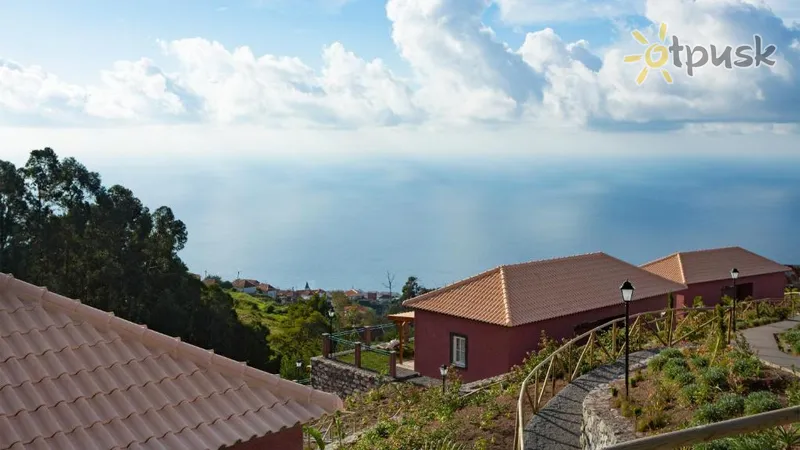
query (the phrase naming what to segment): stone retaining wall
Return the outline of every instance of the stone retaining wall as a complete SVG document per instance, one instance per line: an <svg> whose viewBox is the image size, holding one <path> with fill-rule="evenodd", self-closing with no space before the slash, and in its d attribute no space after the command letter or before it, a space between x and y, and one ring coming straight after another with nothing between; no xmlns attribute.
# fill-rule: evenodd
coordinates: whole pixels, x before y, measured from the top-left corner
<svg viewBox="0 0 800 450"><path fill-rule="evenodd" d="M388 379L383 380L379 374L362 369L330 359L319 356L311 359L311 384L313 388L327 392L336 394L343 398L351 395L356 392L365 392L374 388L388 380Z"/></svg>
<svg viewBox="0 0 800 450"><path fill-rule="evenodd" d="M583 450L599 450L620 443L645 437L644 433L636 432L635 428L629 419L621 415L619 410L610 406L612 397L609 383L602 383L588 393L583 402L583 409L580 442ZM630 366L630 372L646 367L647 363L653 356ZM621 392L617 395L625 395Z"/></svg>
<svg viewBox="0 0 800 450"><path fill-rule="evenodd" d="M612 397L609 384L605 383L600 385L587 395L583 403L583 412L581 432L581 444L583 449L588 450L602 449L620 443L644 437L644 434L636 432L629 419L621 415L618 409L610 407Z"/></svg>

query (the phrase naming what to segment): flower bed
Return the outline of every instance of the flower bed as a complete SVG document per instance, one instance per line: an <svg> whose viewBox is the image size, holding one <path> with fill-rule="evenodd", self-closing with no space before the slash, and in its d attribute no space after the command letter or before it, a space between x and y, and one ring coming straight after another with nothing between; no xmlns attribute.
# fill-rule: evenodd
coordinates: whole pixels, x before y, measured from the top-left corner
<svg viewBox="0 0 800 450"><path fill-rule="evenodd" d="M777 335L776 338L780 349L787 353L795 355L800 355L800 326L798 326Z"/></svg>
<svg viewBox="0 0 800 450"><path fill-rule="evenodd" d="M713 347L705 345L691 347L666 349L650 361L646 369L638 370L631 374L629 401L624 398L624 381L611 383L612 406L634 423L636 431L652 434L661 433L698 425L716 422L800 404L800 382L784 372L765 367L752 353L742 340L732 347L721 347L715 353Z"/></svg>

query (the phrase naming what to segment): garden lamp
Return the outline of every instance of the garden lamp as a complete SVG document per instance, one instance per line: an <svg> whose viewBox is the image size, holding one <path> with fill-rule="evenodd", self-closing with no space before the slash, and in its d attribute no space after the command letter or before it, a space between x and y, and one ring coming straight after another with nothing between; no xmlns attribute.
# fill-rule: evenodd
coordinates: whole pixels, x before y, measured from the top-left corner
<svg viewBox="0 0 800 450"><path fill-rule="evenodd" d="M621 294L625 305L625 386L626 400L628 399L629 393L629 304L633 298L633 294L635 289L632 283L627 279L620 287Z"/></svg>
<svg viewBox="0 0 800 450"><path fill-rule="evenodd" d="M445 387L446 379L448 368L446 365L441 365L440 368L440 374L442 378L442 392L444 395L445 391Z"/></svg>
<svg viewBox="0 0 800 450"><path fill-rule="evenodd" d="M296 362L297 373L298 375L298 379L302 379L302 369L303 361L300 359L299 358Z"/></svg>
<svg viewBox="0 0 800 450"><path fill-rule="evenodd" d="M732 330L735 335L736 331L736 310L737 296L736 281L739 276L739 272L737 268L733 268L730 272L733 284L733 292L732 315L732 320L731 318L732 326Z"/></svg>

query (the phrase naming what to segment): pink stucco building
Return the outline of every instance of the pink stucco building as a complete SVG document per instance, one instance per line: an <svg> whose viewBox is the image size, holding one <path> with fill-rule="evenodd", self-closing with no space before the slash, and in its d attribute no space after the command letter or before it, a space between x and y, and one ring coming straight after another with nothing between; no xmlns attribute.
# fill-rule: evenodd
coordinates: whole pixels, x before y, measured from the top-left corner
<svg viewBox="0 0 800 450"><path fill-rule="evenodd" d="M736 282L736 296L739 301L749 297L758 299L773 298L782 298L787 281L786 274L790 268L740 247L730 247L714 249L680 252L667 256L641 266L645 270L673 281L688 286L683 298L687 306L691 306L694 297L701 297L706 307L718 304L723 295L734 297L733 283L730 272L735 267L739 272L739 277Z"/></svg>
<svg viewBox="0 0 800 450"><path fill-rule="evenodd" d="M492 377L509 371L511 367L522 362L528 352L536 349L542 331L554 338L572 337L578 331L624 314L624 307L618 287L628 278L636 287L630 313L662 309L668 304L668 294L675 294L675 300L683 303L682 294L686 286L654 274L604 253L593 253L584 255L501 266L437 290L406 301L404 305L414 310L416 339L414 369L422 375L438 377L441 364L454 366L466 382Z"/></svg>

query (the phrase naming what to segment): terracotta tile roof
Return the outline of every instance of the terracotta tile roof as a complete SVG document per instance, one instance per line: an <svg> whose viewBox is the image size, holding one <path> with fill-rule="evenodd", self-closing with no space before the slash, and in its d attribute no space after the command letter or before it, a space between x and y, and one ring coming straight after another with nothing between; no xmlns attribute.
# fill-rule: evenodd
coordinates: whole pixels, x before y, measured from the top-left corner
<svg viewBox="0 0 800 450"><path fill-rule="evenodd" d="M683 252L679 252L642 265L642 268L658 275L680 283L691 284L730 279L730 272L733 267L738 269L741 277L751 276L774 273L789 272L790 268L740 247L721 248Z"/></svg>
<svg viewBox="0 0 800 450"><path fill-rule="evenodd" d="M675 292L686 289L684 285L667 280L604 253L590 254L501 266L445 287L405 301L404 306L456 316L500 325L513 326L536 322L622 303L618 286L628 278L636 287L634 300Z"/></svg>
<svg viewBox="0 0 800 450"><path fill-rule="evenodd" d="M249 279L237 279L232 282L232 286L239 289L246 288L255 287L259 285L261 283L257 280Z"/></svg>
<svg viewBox="0 0 800 450"><path fill-rule="evenodd" d="M215 449L304 423L342 408L342 401L338 397L303 386L161 334L4 274L0 274L0 449L197 449Z"/></svg>

